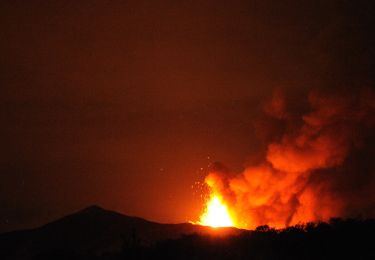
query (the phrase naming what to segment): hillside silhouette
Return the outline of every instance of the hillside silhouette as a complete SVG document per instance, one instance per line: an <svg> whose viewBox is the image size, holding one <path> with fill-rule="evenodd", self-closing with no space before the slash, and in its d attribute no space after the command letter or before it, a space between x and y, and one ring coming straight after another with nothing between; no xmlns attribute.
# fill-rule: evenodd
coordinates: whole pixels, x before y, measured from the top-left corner
<svg viewBox="0 0 375 260"><path fill-rule="evenodd" d="M28 230L24 230L11 232L0 235L0 259L26 259L51 253L57 255L72 252L82 255L91 256L99 256L104 254L121 252L125 244L135 244L136 241L137 246L148 247L157 242L168 239L175 239L185 234L201 234L203 235L212 233L221 236L238 234L244 231L233 228L222 228L218 231L211 228L188 223L176 224L162 224L153 222L137 217L128 216L112 211L94 205L45 225L39 228Z"/></svg>
<svg viewBox="0 0 375 260"><path fill-rule="evenodd" d="M260 226L255 231L242 230L234 228L213 228L186 223L180 224L162 224L148 221L141 218L127 216L95 206L92 206L35 229L10 232L0 235L0 259L170 259L349 259L375 259L374 244L375 220L349 219L333 219L328 223L310 223L294 226L281 230L276 230L267 226Z"/></svg>

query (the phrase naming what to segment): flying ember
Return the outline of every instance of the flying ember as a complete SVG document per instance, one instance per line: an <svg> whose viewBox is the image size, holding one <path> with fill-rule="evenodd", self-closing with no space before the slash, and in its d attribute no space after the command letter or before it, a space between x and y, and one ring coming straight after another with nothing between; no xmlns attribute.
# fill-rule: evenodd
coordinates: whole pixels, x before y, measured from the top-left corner
<svg viewBox="0 0 375 260"><path fill-rule="evenodd" d="M213 195L207 203L207 205L204 213L201 215L200 220L198 223L202 225L214 227L229 227L234 226L234 224L232 220L228 211L227 207L218 196L214 195Z"/></svg>

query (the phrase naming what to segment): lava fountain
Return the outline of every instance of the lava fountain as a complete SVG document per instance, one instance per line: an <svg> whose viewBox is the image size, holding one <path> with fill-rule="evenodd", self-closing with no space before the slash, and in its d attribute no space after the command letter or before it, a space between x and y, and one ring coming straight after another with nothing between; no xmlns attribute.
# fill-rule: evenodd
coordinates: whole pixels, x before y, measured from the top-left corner
<svg viewBox="0 0 375 260"><path fill-rule="evenodd" d="M234 226L233 220L232 219L229 213L226 205L225 205L220 197L214 194L213 194L207 203L206 208L202 215L201 214L200 221L197 223L199 224L207 226L216 227L230 227Z"/></svg>

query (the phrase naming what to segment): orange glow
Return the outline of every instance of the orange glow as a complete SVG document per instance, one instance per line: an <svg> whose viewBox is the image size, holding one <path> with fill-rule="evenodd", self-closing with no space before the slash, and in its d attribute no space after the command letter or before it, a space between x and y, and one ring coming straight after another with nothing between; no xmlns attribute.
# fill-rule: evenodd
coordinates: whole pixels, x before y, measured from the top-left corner
<svg viewBox="0 0 375 260"><path fill-rule="evenodd" d="M215 227L224 226L233 226L244 229L254 229L265 224L274 228L282 228L301 223L316 221L327 221L333 217L342 216L345 211L346 202L337 195L334 178L338 178L338 168L342 166L352 148L357 146L359 139L359 124L367 124L367 114L370 108L352 107L353 101L344 97L322 96L313 93L308 97L311 108L308 113L301 116L297 124L290 124L290 131L285 131L283 135L266 145L263 159L258 160L255 164L247 164L244 170L238 173L232 172L220 163L211 164L205 181L212 194L198 223ZM266 108L267 114L280 120L293 120L285 109L286 105L282 95L277 95Z"/></svg>
<svg viewBox="0 0 375 260"><path fill-rule="evenodd" d="M204 213L201 215L200 220L198 223L199 224L207 226L216 227L230 227L234 226L234 224L228 211L227 207L218 196L214 195L213 195L207 203L207 205Z"/></svg>

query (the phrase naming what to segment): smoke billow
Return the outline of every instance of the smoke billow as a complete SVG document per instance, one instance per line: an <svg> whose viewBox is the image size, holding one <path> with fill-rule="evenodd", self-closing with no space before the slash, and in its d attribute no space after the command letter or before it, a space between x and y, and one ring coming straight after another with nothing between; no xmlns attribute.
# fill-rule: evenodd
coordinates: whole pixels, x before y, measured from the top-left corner
<svg viewBox="0 0 375 260"><path fill-rule="evenodd" d="M253 228L257 226L266 224L276 227L282 227L303 222L323 220L327 220L332 217L346 217L355 214L372 214L375 198L373 190L374 185L374 170L372 161L358 155L364 151L371 152L372 146L370 141L373 136L372 131L374 126L375 100L374 92L370 89L362 89L353 94L324 94L320 92L310 92L305 100L305 109L302 114L297 115L295 111L288 111L289 105L285 96L281 91L277 91L269 102L263 106L265 116L284 123L277 140L273 139L267 143L265 151L265 158L256 165L247 166L242 173L235 175L220 165L214 165L206 179L206 183L211 187L212 191L222 196L238 226L246 228Z"/></svg>

